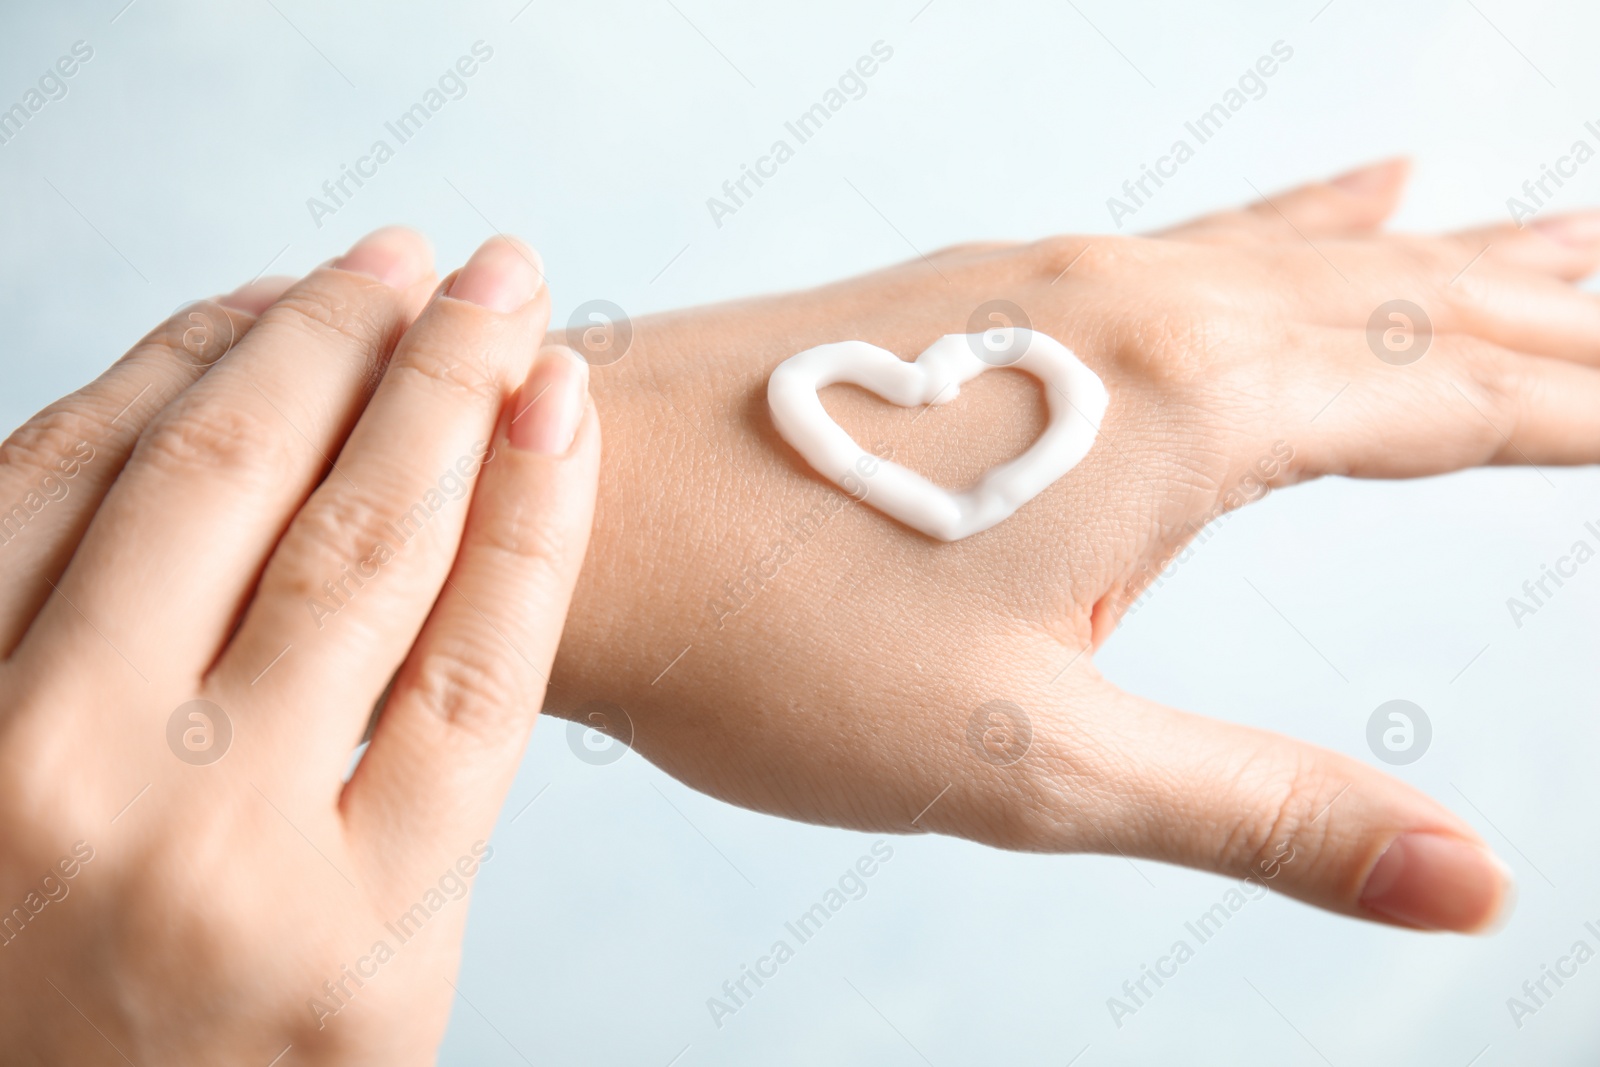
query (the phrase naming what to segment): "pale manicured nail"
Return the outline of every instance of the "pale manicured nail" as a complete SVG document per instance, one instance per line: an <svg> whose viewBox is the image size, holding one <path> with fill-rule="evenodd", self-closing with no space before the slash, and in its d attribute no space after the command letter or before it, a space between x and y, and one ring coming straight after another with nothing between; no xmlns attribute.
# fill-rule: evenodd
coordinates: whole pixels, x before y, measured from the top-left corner
<svg viewBox="0 0 1600 1067"><path fill-rule="evenodd" d="M1360 168L1331 179L1330 184L1352 194L1361 195L1374 194L1391 186L1395 179L1397 169L1406 165L1401 160L1389 160L1380 163Z"/></svg>
<svg viewBox="0 0 1600 1067"><path fill-rule="evenodd" d="M572 350L564 347L552 346L541 351L518 395L508 433L510 444L516 448L544 455L557 456L567 452L583 419L587 404L588 364Z"/></svg>
<svg viewBox="0 0 1600 1067"><path fill-rule="evenodd" d="M1592 249L1600 240L1600 213L1582 213L1534 220L1530 226L1554 240L1573 247Z"/></svg>
<svg viewBox="0 0 1600 1067"><path fill-rule="evenodd" d="M1510 870L1486 848L1453 836L1415 831L1397 837L1382 854L1369 875L1360 897L1361 906L1392 921L1424 929L1481 934L1496 929L1509 913L1514 897L1514 881Z"/></svg>
<svg viewBox="0 0 1600 1067"><path fill-rule="evenodd" d="M432 270L433 257L431 247L421 235L403 227L385 227L363 237L343 256L334 261L333 265L339 269L368 275L393 288L403 290L423 280Z"/></svg>
<svg viewBox="0 0 1600 1067"><path fill-rule="evenodd" d="M520 241L507 237L495 237L480 246L453 281L447 294L452 298L474 303L494 311L508 313L520 309L539 292L544 283L543 267L538 255Z"/></svg>

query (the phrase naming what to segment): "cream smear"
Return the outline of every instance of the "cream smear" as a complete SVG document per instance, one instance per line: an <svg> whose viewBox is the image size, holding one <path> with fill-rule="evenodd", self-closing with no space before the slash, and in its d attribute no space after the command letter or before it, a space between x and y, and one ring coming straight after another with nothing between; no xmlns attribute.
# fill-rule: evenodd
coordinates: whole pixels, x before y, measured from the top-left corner
<svg viewBox="0 0 1600 1067"><path fill-rule="evenodd" d="M824 344L799 353L777 366L768 382L768 402L778 433L820 474L883 513L931 537L949 543L986 530L1005 520L1076 465L1091 449L1110 398L1102 380L1065 346L1041 332L1009 327L980 334L947 334L909 363L883 348L858 340ZM958 397L961 385L997 366L1026 372L1045 384L1050 423L1023 455L989 469L972 486L960 491L948 491L905 467L865 452L827 413L817 394L822 387L840 383L856 384L901 407L944 404Z"/></svg>

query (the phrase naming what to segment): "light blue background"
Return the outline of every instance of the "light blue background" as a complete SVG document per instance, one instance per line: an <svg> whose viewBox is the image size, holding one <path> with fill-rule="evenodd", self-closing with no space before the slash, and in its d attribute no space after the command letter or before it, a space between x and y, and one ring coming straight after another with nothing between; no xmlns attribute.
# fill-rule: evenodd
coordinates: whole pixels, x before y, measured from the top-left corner
<svg viewBox="0 0 1600 1067"><path fill-rule="evenodd" d="M833 279L962 240L1109 229L1105 201L1280 38L1296 49L1292 63L1133 220L1141 230L1402 150L1419 164L1399 225L1432 228L1505 218L1505 200L1600 118L1593 6L1508 0L1159 3L908 0L753 6L724 0L400 5L257 1L9 6L0 19L0 106L7 106L79 38L96 56L0 155L0 420L9 426L93 374L174 306L272 269L305 271L374 226L400 220L430 233L445 264L459 262L494 226L532 240L552 274L559 320L584 299L608 298L637 313ZM1600 516L1595 472L1502 470L1400 485L1327 482L1282 493L1230 519L1115 637L1099 661L1111 678L1162 701L1296 735L1369 761L1364 723L1379 702L1404 696L1428 709L1436 736L1424 759L1394 772L1464 814L1519 873L1520 910L1493 939L1423 936L1358 924L1273 897L1250 905L1118 1031L1105 1002L1226 891L1223 879L1121 858L1016 856L939 838L893 839L894 860L722 1030L704 1003L829 887L875 838L755 816L687 791L632 754L598 768L574 757L562 722L541 723L478 887L446 1064L847 1064L1589 1064L1600 1050L1600 962L1591 963L1518 1031L1504 1002L1600 917L1595 645L1600 569L1584 571L1519 631L1504 602ZM852 103L734 218L714 227L704 203L880 38L895 54ZM343 210L316 229L304 203L481 38L495 57ZM1600 162L1560 194L1564 206L1600 203ZM1247 577L1349 678L1345 682L1244 583Z"/></svg>

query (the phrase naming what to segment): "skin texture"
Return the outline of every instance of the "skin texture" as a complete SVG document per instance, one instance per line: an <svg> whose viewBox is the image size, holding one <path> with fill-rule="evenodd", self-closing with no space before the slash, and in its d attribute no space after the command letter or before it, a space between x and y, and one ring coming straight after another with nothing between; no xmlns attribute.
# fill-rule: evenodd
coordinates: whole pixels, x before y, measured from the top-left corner
<svg viewBox="0 0 1600 1067"><path fill-rule="evenodd" d="M209 335L184 314L155 331L95 383L41 413L0 448L0 500L21 500L34 487L67 483L0 551L0 1043L6 1064L430 1064L448 1019L471 881L492 855L487 839L537 713L591 520L601 442L582 361L552 348L536 356L549 305L537 258L522 245L496 238L436 290L429 248L417 234L387 229L303 281L252 286L206 308ZM393 677L384 714L352 779L342 778L374 704ZM390 529L420 500L430 514L409 540ZM58 463L89 441L93 456L69 474ZM359 586L345 575L393 543ZM212 702L205 720L189 719L183 709L196 698ZM327 581L347 583L337 602L323 592Z"/></svg>
<svg viewBox="0 0 1600 1067"><path fill-rule="evenodd" d="M1600 309L1572 284L1600 263L1600 229L1591 215L1428 238L1379 232L1402 192L1406 165L1392 162L1147 238L1053 237L1032 244L965 246L820 289L635 320L625 356L594 371L594 393L611 435L591 552L553 678L552 710L611 729L668 772L710 794L763 812L876 832L944 832L1012 850L1122 852L1259 880L1298 899L1347 915L1420 927L1483 930L1508 904L1509 876L1468 825L1434 800L1363 763L1273 734L1166 709L1106 684L1093 655L1138 593L1206 521L1262 492L1327 474L1407 478L1489 463L1594 463L1600 456ZM764 406L765 379L781 360L821 342L860 338L911 359L941 334L971 331L974 312L991 300L1013 301L1033 326L1064 342L1104 379L1112 398L1099 443L1082 463L998 528L952 544L938 543L844 499L776 436ZM1043 424L1042 399L1031 377L991 371L924 417L843 386L824 392L825 403L864 445L953 486L1024 448ZM1436 332L1425 358L1402 367L1377 359L1365 331L1376 307L1398 297L1423 305ZM1032 737L993 719L969 725L994 700L1020 707ZM1408 833L1429 847L1397 849L1364 902L1362 890L1387 850Z"/></svg>

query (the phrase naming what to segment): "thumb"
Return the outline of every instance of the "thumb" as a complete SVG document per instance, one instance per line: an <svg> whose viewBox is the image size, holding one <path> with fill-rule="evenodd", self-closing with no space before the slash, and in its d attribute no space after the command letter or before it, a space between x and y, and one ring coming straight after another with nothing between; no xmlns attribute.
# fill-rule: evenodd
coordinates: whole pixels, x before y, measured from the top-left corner
<svg viewBox="0 0 1600 1067"><path fill-rule="evenodd" d="M1063 807L1075 845L1089 851L1118 851L1248 879L1314 905L1354 917L1420 929L1479 933L1494 928L1513 900L1512 874L1470 827L1428 796L1354 759L1270 732L1207 719L1161 706L1097 681L1103 731L1089 724L1090 739L1075 729L1070 764L1075 770L1074 793L1087 798ZM1108 780L1083 783L1082 744L1095 738L1094 775ZM1029 757L1050 761L1049 740L1043 737Z"/></svg>

